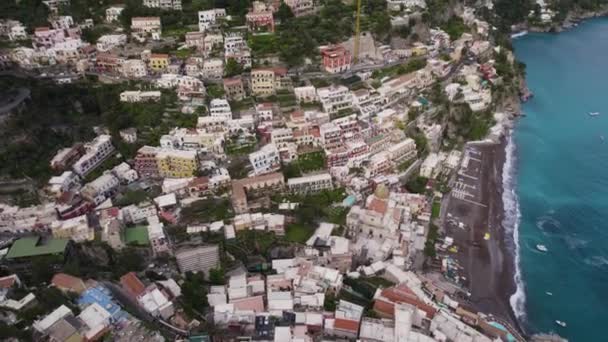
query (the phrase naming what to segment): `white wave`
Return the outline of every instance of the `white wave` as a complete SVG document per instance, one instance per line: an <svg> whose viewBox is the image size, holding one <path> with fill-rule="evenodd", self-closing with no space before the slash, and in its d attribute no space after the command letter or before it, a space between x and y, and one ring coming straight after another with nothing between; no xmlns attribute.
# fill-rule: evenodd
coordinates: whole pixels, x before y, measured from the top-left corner
<svg viewBox="0 0 608 342"><path fill-rule="evenodd" d="M564 235L564 240L568 248L568 249L572 250L577 249L583 247L589 243L590 241L575 237L566 235L565 237Z"/></svg>
<svg viewBox="0 0 608 342"><path fill-rule="evenodd" d="M503 183L503 193L502 197L505 214L502 224L507 233L512 234L515 247L515 268L514 281L516 285L516 292L510 298L510 303L515 316L520 320L525 318L525 300L524 283L522 277L520 265L520 253L519 234L520 212L518 199L515 188L516 183L515 176L515 145L512 132L509 132L507 144L505 148L505 160L502 177Z"/></svg>
<svg viewBox="0 0 608 342"><path fill-rule="evenodd" d="M606 265L608 265L608 258L607 258L603 256L592 256L592 257L584 259L584 263L590 266L600 268Z"/></svg>

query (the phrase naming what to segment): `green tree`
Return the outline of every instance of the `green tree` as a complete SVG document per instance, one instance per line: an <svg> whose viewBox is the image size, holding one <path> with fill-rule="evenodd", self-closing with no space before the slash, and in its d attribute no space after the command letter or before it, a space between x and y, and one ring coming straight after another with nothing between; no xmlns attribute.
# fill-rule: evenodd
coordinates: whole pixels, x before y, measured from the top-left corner
<svg viewBox="0 0 608 342"><path fill-rule="evenodd" d="M285 23L290 19L294 17L294 15L291 9L285 2L281 1L281 3L277 12L276 11L276 16L278 20L282 23Z"/></svg>
<svg viewBox="0 0 608 342"><path fill-rule="evenodd" d="M223 267L218 267L220 268L216 268L210 269L209 274L209 282L214 285L221 285L225 284L225 273Z"/></svg>
<svg viewBox="0 0 608 342"><path fill-rule="evenodd" d="M228 58L225 68L225 76L230 77L234 76L239 75L243 72L243 68L242 65L237 62L234 58Z"/></svg>

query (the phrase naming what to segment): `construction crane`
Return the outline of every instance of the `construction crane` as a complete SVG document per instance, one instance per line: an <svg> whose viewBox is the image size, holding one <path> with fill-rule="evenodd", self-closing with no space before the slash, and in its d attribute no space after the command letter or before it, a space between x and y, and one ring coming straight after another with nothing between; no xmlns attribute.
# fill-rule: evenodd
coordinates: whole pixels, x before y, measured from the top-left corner
<svg viewBox="0 0 608 342"><path fill-rule="evenodd" d="M360 42L360 26L361 8L362 0L357 0L356 19L355 29L354 46L354 50L353 65L358 63L359 56Z"/></svg>

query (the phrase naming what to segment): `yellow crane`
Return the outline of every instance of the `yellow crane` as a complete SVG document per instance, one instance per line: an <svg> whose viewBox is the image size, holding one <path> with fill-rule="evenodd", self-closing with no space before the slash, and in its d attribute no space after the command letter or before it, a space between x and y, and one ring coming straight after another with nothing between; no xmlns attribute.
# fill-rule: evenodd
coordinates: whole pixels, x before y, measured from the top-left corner
<svg viewBox="0 0 608 342"><path fill-rule="evenodd" d="M353 64L359 63L358 62L360 45L360 26L361 6L362 0L357 0L356 18L354 44L354 51Z"/></svg>

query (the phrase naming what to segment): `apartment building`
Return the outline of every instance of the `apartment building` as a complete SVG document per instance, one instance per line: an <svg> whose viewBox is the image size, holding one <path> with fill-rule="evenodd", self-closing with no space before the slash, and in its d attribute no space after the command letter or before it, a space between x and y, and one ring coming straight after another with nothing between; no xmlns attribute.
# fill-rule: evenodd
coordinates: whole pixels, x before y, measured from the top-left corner
<svg viewBox="0 0 608 342"><path fill-rule="evenodd" d="M409 160L416 157L417 152L416 147L415 141L410 138L406 138L406 139L396 144L390 146L387 150L390 156L390 158L394 163L398 163Z"/></svg>
<svg viewBox="0 0 608 342"><path fill-rule="evenodd" d="M275 144L268 144L259 149L259 150L249 154L249 159L252 166L254 175L259 175L276 171L280 169L280 157L279 152Z"/></svg>
<svg viewBox="0 0 608 342"><path fill-rule="evenodd" d="M140 102L159 101L161 97L161 91L141 91L125 91L120 94L120 101L123 102L135 103Z"/></svg>
<svg viewBox="0 0 608 342"><path fill-rule="evenodd" d="M226 17L226 13L225 9L221 8L217 8L209 10L203 11L199 11L198 13L199 31L203 32L213 26L215 26L219 18L220 19Z"/></svg>
<svg viewBox="0 0 608 342"><path fill-rule="evenodd" d="M60 221L59 220L55 221L51 224L51 231L54 238L59 239L70 239L78 243L79 242L89 241L93 240L95 236L93 227L89 225L88 220L86 215L82 215L71 219Z"/></svg>
<svg viewBox="0 0 608 342"><path fill-rule="evenodd" d="M171 252L170 251L170 246L169 241L166 237L164 230L164 224L159 220L158 216L152 216L147 218L148 224L147 230L150 243L153 253L155 256Z"/></svg>
<svg viewBox="0 0 608 342"><path fill-rule="evenodd" d="M219 247L216 245L208 245L210 246L183 247L178 249L175 253L175 258L181 273L192 272L202 272L208 277L210 270L218 267L220 262L219 251Z"/></svg>
<svg viewBox="0 0 608 342"><path fill-rule="evenodd" d="M205 33L203 32L187 32L185 36L185 42L186 46L191 47L189 48L194 47L200 50L204 49L204 43Z"/></svg>
<svg viewBox="0 0 608 342"><path fill-rule="evenodd" d="M95 60L96 62L96 66L99 71L112 72L122 72L122 65L126 59L122 57L115 54L105 53L98 53Z"/></svg>
<svg viewBox="0 0 608 342"><path fill-rule="evenodd" d="M147 76L147 69L146 65L142 60L136 59L131 59L124 61L121 67L121 72L124 77L129 78L141 78Z"/></svg>
<svg viewBox="0 0 608 342"><path fill-rule="evenodd" d="M315 9L314 2L313 0L285 0L285 3L289 6L293 13L296 17L302 16L313 13Z"/></svg>
<svg viewBox="0 0 608 342"><path fill-rule="evenodd" d="M97 50L101 52L105 52L111 50L112 48L121 46L127 43L127 36L124 34L111 34L109 35L104 35L98 38L96 44Z"/></svg>
<svg viewBox="0 0 608 342"><path fill-rule="evenodd" d="M85 185L80 192L82 197L89 201L93 202L96 205L98 205L114 195L120 183L119 179L110 173L107 173L100 176L91 182Z"/></svg>
<svg viewBox="0 0 608 342"><path fill-rule="evenodd" d="M210 116L220 118L224 120L232 120L232 114L230 106L227 100L223 99L212 99L209 108Z"/></svg>
<svg viewBox="0 0 608 342"><path fill-rule="evenodd" d="M249 211L248 201L247 196L254 196L280 190L285 186L283 174L274 172L276 173L271 173L232 181L232 190L231 201L236 214L241 214Z"/></svg>
<svg viewBox="0 0 608 342"><path fill-rule="evenodd" d="M195 171L198 170L198 159L196 151L171 150L161 149L156 156L158 167L158 172L161 177L176 178L181 178L192 177Z"/></svg>
<svg viewBox="0 0 608 342"><path fill-rule="evenodd" d="M143 0L143 6L150 8L159 8L163 10L173 10L180 11L182 8L182 1L180 0Z"/></svg>
<svg viewBox="0 0 608 342"><path fill-rule="evenodd" d="M343 141L343 136L342 131L339 126L332 122L329 122L324 124L319 127L320 141L323 147L327 149L331 149L342 145Z"/></svg>
<svg viewBox="0 0 608 342"><path fill-rule="evenodd" d="M112 144L110 135L100 135L91 142L84 145L84 147L87 152L73 165L73 170L82 177L84 176L98 166L109 157L113 153L114 149Z"/></svg>
<svg viewBox="0 0 608 342"><path fill-rule="evenodd" d="M333 188L332 178L329 173L325 173L321 174L301 177L293 178L288 179L287 183L289 191L295 193L299 194L303 194L312 193Z"/></svg>
<svg viewBox="0 0 608 342"><path fill-rule="evenodd" d="M242 78L239 76L235 76L237 77L227 78L223 79L223 85L226 97L231 100L238 101L242 100L246 96Z"/></svg>
<svg viewBox="0 0 608 342"><path fill-rule="evenodd" d="M315 86L304 86L300 87L296 87L294 88L294 92L296 99L299 103L313 102L318 100L318 99Z"/></svg>
<svg viewBox="0 0 608 342"><path fill-rule="evenodd" d="M124 6L116 5L114 5L106 9L105 13L106 15L105 20L106 18L106 22L111 23L117 21L118 21L120 15L124 9Z"/></svg>
<svg viewBox="0 0 608 342"><path fill-rule="evenodd" d="M253 95L260 96L269 96L275 94L275 74L273 69L256 69L251 71L251 90Z"/></svg>
<svg viewBox="0 0 608 342"><path fill-rule="evenodd" d="M133 32L144 33L161 33L162 29L160 17L133 17L131 20L131 29Z"/></svg>
<svg viewBox="0 0 608 342"><path fill-rule="evenodd" d="M346 86L338 85L339 86L333 85L331 86L317 89L317 94L325 112L331 115L336 114L340 111L352 108L352 95L350 91Z"/></svg>
<svg viewBox="0 0 608 342"><path fill-rule="evenodd" d="M352 61L352 57L350 51L346 49L340 45L334 45L321 49L321 53L323 66L326 71L330 73L341 73L350 70Z"/></svg>
<svg viewBox="0 0 608 342"><path fill-rule="evenodd" d="M274 22L273 13L271 9L267 7L265 3L255 1L253 3L253 7L246 15L246 23L250 31L274 32Z"/></svg>
<svg viewBox="0 0 608 342"><path fill-rule="evenodd" d="M160 175L156 157L160 149L156 147L148 146L142 146L137 152L135 159L135 169L138 173L140 178L158 178Z"/></svg>
<svg viewBox="0 0 608 342"><path fill-rule="evenodd" d="M207 80L221 80L224 72L224 64L222 60L223 59L215 58L204 59L201 74L202 77Z"/></svg>
<svg viewBox="0 0 608 342"><path fill-rule="evenodd" d="M158 72L161 71L165 70L169 65L169 55L167 54L152 54L150 55L149 64L150 68Z"/></svg>

